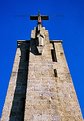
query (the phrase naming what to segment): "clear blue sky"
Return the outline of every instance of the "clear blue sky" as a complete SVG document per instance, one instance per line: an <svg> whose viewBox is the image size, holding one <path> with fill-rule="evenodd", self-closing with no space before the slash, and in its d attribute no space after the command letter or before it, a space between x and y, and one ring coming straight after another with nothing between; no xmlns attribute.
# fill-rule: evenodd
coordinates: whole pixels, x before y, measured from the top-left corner
<svg viewBox="0 0 84 121"><path fill-rule="evenodd" d="M30 15L37 14L37 13L39 9L42 14L46 14L50 16L50 20L48 21L43 22L43 25L49 30L50 38L51 39L59 39L63 40L63 45L65 52L65 53L74 84L79 101L80 105L83 114L84 116L84 76L83 78L84 72L84 0L13 0L0 0L0 114L1 116L2 109L4 102L8 85L12 69L12 67L17 46L17 41L18 39L22 39L29 40L30 38L31 29L36 25L36 21L30 21L29 18Z"/></svg>

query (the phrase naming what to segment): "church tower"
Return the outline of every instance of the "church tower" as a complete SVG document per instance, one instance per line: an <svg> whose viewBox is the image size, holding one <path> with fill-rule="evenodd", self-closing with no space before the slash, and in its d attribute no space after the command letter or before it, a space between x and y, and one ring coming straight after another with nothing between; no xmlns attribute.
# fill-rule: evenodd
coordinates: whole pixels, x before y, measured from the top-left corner
<svg viewBox="0 0 84 121"><path fill-rule="evenodd" d="M30 16L31 21L32 20L37 20L37 26L31 32L31 40L25 41L27 40L18 40L17 43L17 47L16 54L14 62L11 76L8 89L7 94L2 113L1 121L83 121L82 116L77 98L73 84L71 77L65 57L62 45L62 41L60 40L49 40L49 36L48 31L42 25L42 20L48 20L48 16L43 16L39 14L36 16Z"/></svg>

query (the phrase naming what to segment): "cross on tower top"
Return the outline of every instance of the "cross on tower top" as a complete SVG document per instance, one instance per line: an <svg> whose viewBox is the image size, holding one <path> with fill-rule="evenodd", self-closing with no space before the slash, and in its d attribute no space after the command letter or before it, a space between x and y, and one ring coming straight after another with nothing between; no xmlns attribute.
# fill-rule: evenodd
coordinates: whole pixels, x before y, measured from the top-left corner
<svg viewBox="0 0 84 121"><path fill-rule="evenodd" d="M37 20L38 22L38 24L42 24L42 20L48 20L49 18L49 16L43 15L42 16L39 12L38 15L34 16L30 16L30 20Z"/></svg>

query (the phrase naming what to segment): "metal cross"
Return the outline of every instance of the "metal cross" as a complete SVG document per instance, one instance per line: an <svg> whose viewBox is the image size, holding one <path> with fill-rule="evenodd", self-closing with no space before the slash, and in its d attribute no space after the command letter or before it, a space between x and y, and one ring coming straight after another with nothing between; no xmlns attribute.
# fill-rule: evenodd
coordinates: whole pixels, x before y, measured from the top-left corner
<svg viewBox="0 0 84 121"><path fill-rule="evenodd" d="M48 20L49 18L49 16L41 15L39 12L38 15L34 16L30 16L30 20L37 20L38 21L38 25L41 24L42 24L42 20Z"/></svg>

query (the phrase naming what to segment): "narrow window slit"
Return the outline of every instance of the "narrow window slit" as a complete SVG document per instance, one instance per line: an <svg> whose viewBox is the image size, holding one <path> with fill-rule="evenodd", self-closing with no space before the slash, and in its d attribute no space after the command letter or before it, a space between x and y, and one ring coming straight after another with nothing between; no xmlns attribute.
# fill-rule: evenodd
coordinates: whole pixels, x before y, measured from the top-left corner
<svg viewBox="0 0 84 121"><path fill-rule="evenodd" d="M53 62L57 62L56 54L55 53L54 49L51 49L52 60Z"/></svg>
<svg viewBox="0 0 84 121"><path fill-rule="evenodd" d="M54 69L54 76L57 77L57 71L58 70Z"/></svg>
<svg viewBox="0 0 84 121"><path fill-rule="evenodd" d="M54 43L52 43L53 47L53 49L51 49L51 53L52 59L53 62L57 62L57 60L55 48Z"/></svg>

